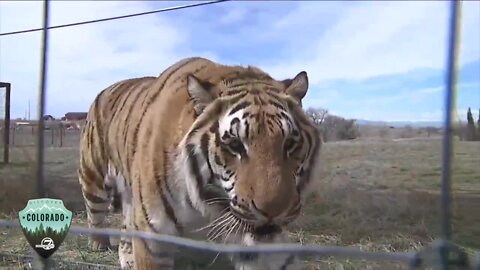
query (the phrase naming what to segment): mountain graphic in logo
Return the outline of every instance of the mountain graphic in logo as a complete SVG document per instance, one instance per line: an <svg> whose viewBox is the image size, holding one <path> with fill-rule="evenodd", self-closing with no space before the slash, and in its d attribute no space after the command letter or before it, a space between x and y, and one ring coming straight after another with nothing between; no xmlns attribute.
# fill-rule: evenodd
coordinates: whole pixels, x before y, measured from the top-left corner
<svg viewBox="0 0 480 270"><path fill-rule="evenodd" d="M72 219L72 212L65 208L62 200L45 198L39 199L29 200L26 207L19 212L19 220L24 234L29 243L40 256L47 258L55 252L63 241L70 227Z"/></svg>

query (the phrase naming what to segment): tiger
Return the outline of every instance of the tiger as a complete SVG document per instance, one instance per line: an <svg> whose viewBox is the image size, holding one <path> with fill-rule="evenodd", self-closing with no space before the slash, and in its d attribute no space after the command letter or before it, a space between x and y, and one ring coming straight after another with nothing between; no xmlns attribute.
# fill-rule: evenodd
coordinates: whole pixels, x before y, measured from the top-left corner
<svg viewBox="0 0 480 270"><path fill-rule="evenodd" d="M257 66L225 65L203 57L190 57L182 59L165 69L159 76L141 77L119 81L107 87L97 95L89 108L80 141L80 157L78 174L90 228L106 228L108 210L121 208L123 219L122 230L130 231L135 230L182 237L201 237L212 242L250 246L262 243L283 243L288 241L286 226L296 220L300 213L314 181L322 143L318 130L302 110L302 102L307 93L309 85L307 71L301 71L292 79L276 80ZM118 247L119 261L121 269L174 269L175 248L149 240L121 237ZM252 256L230 255L229 259L235 269L300 269L300 262L294 255L265 255ZM89 246L95 250L104 250L110 247L108 236L92 235L89 239Z"/></svg>

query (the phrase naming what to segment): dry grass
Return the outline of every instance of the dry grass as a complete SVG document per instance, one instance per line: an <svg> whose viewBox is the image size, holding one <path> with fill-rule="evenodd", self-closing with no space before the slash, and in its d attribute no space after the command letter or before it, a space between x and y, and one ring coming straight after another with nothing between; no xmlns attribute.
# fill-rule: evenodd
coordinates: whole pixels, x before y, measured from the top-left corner
<svg viewBox="0 0 480 270"><path fill-rule="evenodd" d="M415 251L427 246L439 234L439 193L441 170L441 141L437 139L423 140L404 140L360 141L328 143L324 147L324 173L317 194L309 200L303 215L296 224L291 226L291 237L303 243L314 243L324 245L354 246L369 251ZM453 194L454 241L462 246L470 253L480 250L480 216L477 211L480 207L480 144L473 142L455 142L453 170ZM49 197L62 198L68 208L77 211L73 223L84 227L85 219L80 192L76 177L77 148L48 148L46 152L46 171ZM15 211L22 209L33 192L32 166L28 162L34 155L33 149L22 150L13 148L13 163L0 169L0 207L7 217L13 219L17 216ZM91 252L87 246L87 237L70 235L52 258L114 265L118 262L116 252ZM402 265L346 260L334 260L330 258L308 258L310 269L407 269ZM26 254L30 248L19 230L0 230L0 252Z"/></svg>

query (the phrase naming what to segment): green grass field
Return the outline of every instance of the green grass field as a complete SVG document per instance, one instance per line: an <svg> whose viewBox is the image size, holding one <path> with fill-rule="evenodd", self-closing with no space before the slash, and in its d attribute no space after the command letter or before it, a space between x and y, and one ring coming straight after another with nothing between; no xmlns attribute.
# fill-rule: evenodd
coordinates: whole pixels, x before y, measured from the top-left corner
<svg viewBox="0 0 480 270"><path fill-rule="evenodd" d="M303 243L357 247L367 251L415 251L427 246L439 235L439 196L441 173L441 139L435 138L420 140L379 140L326 143L323 150L323 173L320 177L316 195L310 199L302 216L290 228L290 237ZM454 142L453 184L453 240L471 254L480 251L480 144L476 142ZM76 147L52 148L46 148L46 179L48 196L63 199L68 208L75 211L73 225L85 226L85 216L76 173L78 151ZM4 218L13 219L17 217L16 211L21 210L34 191L34 167L31 163L34 159L33 148L14 147L12 151L12 164L0 168L0 209ZM72 262L76 261L117 266L116 251L94 252L87 247L87 236L69 235L62 245L52 258ZM306 258L311 269L406 269L406 265L326 258ZM20 230L0 229L0 253L27 254L29 247ZM14 259L4 260L3 265L20 265ZM118 223L119 216L114 216L112 223Z"/></svg>

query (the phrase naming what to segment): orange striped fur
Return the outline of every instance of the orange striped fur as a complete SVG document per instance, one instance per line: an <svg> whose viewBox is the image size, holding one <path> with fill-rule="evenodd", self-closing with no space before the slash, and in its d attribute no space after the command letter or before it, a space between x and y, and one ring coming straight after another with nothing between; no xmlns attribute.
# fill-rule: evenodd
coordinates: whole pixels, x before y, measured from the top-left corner
<svg viewBox="0 0 480 270"><path fill-rule="evenodd" d="M276 80L258 68L222 65L203 58L186 58L172 65L157 77L146 77L120 81L103 90L95 99L89 110L80 145L81 156L78 173L87 209L89 227L105 227L105 216L110 207L121 208L124 218L124 229L145 231L171 235L190 236L195 232L204 233L209 240L250 245L257 243L286 241L284 227L298 217L315 171L314 165L320 152L321 141L317 130L303 113L301 102L309 88L306 72L301 72L292 79ZM150 269L173 269L172 248L139 239L121 239L119 249L121 268ZM293 256L279 256L275 259L232 256L236 269L297 269ZM92 248L103 249L110 245L107 237L91 237Z"/></svg>

